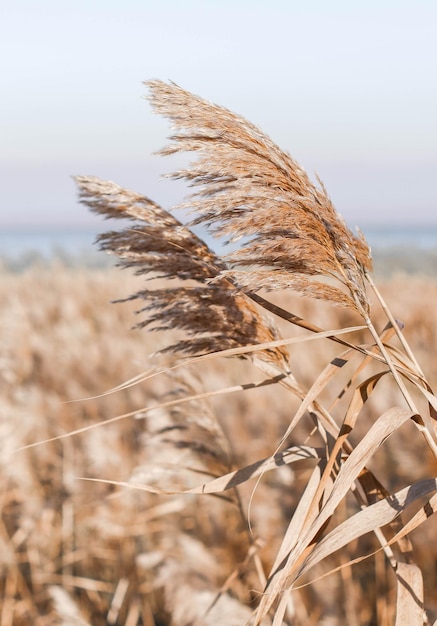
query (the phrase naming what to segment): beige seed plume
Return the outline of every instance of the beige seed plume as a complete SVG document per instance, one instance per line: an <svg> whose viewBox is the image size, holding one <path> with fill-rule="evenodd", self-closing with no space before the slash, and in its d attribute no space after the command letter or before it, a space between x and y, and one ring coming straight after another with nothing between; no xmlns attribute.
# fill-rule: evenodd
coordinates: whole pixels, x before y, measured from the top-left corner
<svg viewBox="0 0 437 626"><path fill-rule="evenodd" d="M145 313L145 318L136 327L148 326L155 330L179 329L185 331L187 337L163 350L198 355L243 346L254 345L280 339L272 321L261 313L257 306L245 295L237 292L234 285L226 278L219 275L227 267L206 244L172 215L149 198L123 188L112 182L104 181L94 177L79 176L75 179L78 185L80 200L94 212L109 218L122 218L131 220L128 226L121 230L108 232L98 237L100 248L119 257L121 266L134 268L136 274L156 279L165 279L164 286L141 290L126 299L142 299L147 303L138 313ZM288 354L284 348L275 348L256 353L257 358L277 365L281 371L288 371Z"/></svg>
<svg viewBox="0 0 437 626"><path fill-rule="evenodd" d="M228 276L238 285L252 291L259 289L292 289L301 293L355 308L363 315L369 310L365 287L365 271L371 269L370 251L363 237L354 236L335 209L322 184L314 185L301 167L256 127L231 111L208 102L173 84L155 80L146 83L150 91L149 99L154 110L170 119L177 132L170 137L172 143L160 152L165 155L181 151L196 152L198 157L189 168L175 172L171 177L186 179L191 186L198 188L183 205L198 214L192 224L204 224L214 235L245 241L238 250L225 258L229 269L221 270L221 276Z"/></svg>

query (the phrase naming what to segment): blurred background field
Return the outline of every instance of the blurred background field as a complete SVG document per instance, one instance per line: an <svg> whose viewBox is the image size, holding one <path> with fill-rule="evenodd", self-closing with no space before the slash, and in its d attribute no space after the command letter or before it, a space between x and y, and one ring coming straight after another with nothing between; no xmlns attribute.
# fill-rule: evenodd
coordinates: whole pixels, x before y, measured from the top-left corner
<svg viewBox="0 0 437 626"><path fill-rule="evenodd" d="M246 514L252 487L241 490L241 502L210 496L159 496L79 479L83 477L153 483L165 488L191 487L212 470L204 464L205 454L219 466L240 467L272 454L293 412L289 397L276 386L223 396L142 419L127 418L34 447L23 448L177 396L258 380L260 375L245 362L223 359L184 374L161 377L110 395L100 395L153 366L150 356L164 340L158 335L133 329L135 303L113 304L109 301L134 293L142 279L110 266L101 254L89 262L65 255L18 263L5 262L0 273L0 427L1 431L0 626L69 624L188 625L195 610L206 609L235 568L243 562L252 539L244 530L241 516ZM378 624L391 623L394 587L389 573L381 579L382 557L327 578L295 595L298 624ZM387 268L376 267L380 288L395 314L404 322L406 335L431 384L437 387L437 282L431 274L437 258L431 248L422 256L421 271L391 269L396 257L390 257ZM257 489L250 513L255 536L261 538L263 562L268 570L291 509L297 504L301 478L286 466L266 476ZM391 477L390 488L400 488L406 475L409 481L436 474L415 430L411 428L396 436L377 458L375 471ZM340 309L287 295L287 307L297 314L333 329L354 322ZM293 354L297 378L308 385L334 354L330 342L319 342L310 349L297 346ZM237 602L241 625L245 621L256 583L252 566L236 574L217 607L221 615L226 615L227 603ZM437 585L437 551L432 520L413 535L430 599ZM170 438L168 420L190 425L199 444L197 451ZM350 558L374 545L369 538L350 546ZM338 566L344 554L329 560L329 567ZM179 469L196 465L196 473ZM414 453L416 439L420 456Z"/></svg>

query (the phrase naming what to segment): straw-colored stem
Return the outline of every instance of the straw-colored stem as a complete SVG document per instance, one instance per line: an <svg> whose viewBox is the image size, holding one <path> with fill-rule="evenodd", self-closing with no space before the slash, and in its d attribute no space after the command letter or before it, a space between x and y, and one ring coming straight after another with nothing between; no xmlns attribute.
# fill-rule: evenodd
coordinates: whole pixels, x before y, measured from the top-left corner
<svg viewBox="0 0 437 626"><path fill-rule="evenodd" d="M437 458L437 446L433 438L424 424L419 412L398 371L389 353L380 338L372 322L367 315L365 319L367 325L377 345L389 368L391 373L409 408L416 416L414 422L423 435L434 456Z"/></svg>
<svg viewBox="0 0 437 626"><path fill-rule="evenodd" d="M406 353L416 368L419 375L425 380L425 376L416 358L400 328L399 324L394 317L391 311L369 273L366 277L380 304L388 319L393 327L400 342Z"/></svg>
<svg viewBox="0 0 437 626"><path fill-rule="evenodd" d="M294 314L262 297L257 293L249 292L245 295L265 309L282 319L295 325L315 333L325 332L324 329ZM330 335L326 338L347 347L351 348L365 356L368 356L377 360L383 361L383 357L377 354L373 353L361 346L348 341L334 335Z"/></svg>
<svg viewBox="0 0 437 626"><path fill-rule="evenodd" d="M261 587L264 588L266 584L267 580L262 561L259 554L259 547L257 543L257 538L251 533L249 520L248 520L244 509L239 490L234 487L234 492L238 509L247 534L248 539L251 549L253 549L253 554L252 556L255 567L255 569L259 579Z"/></svg>
<svg viewBox="0 0 437 626"><path fill-rule="evenodd" d="M335 440L337 440L340 430L337 424L329 412L318 401L313 401L308 405L308 410L317 414L321 419L327 430ZM387 540L381 528L377 528L373 531L387 558L393 569L396 569L397 563L394 557L392 549L388 545ZM292 375L280 381L281 384L294 393L304 402L305 397L305 393L303 389L296 385L296 381ZM358 489L353 490L354 495L361 506L368 506L368 501L366 497L366 491L363 487L363 493ZM348 456L352 453L353 448L348 439L343 439L341 443L341 447ZM324 482L321 478L319 487L313 499L313 503L317 503L321 498ZM267 373L266 364L261 361L258 365L263 371ZM283 437L274 454L278 451L280 446L288 435L289 429ZM271 375L272 371L270 366L267 371ZM360 478L358 478L356 483L361 484ZM333 457L337 453L333 450Z"/></svg>

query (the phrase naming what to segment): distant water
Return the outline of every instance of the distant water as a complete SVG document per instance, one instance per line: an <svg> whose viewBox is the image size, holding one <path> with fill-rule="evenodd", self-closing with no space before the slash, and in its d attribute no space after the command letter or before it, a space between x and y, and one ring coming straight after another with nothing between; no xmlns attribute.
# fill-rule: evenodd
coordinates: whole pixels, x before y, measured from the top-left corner
<svg viewBox="0 0 437 626"><path fill-rule="evenodd" d="M49 230L6 229L0 232L0 252L1 256L11 257L16 258L28 253L38 253L45 257L49 257L61 250L72 255L80 254L84 251L89 252L92 248L97 233L89 230L64 229L60 230Z"/></svg>
<svg viewBox="0 0 437 626"><path fill-rule="evenodd" d="M72 264L96 265L105 263L107 255L100 253L95 243L98 232L93 230L67 229L40 230L12 229L0 230L0 257L7 265L18 268L29 265L34 262L48 262L56 258Z"/></svg>
<svg viewBox="0 0 437 626"><path fill-rule="evenodd" d="M408 226L403 227L381 226L370 226L361 229L372 249L377 250L384 250L403 247L409 247L421 250L437 249L437 224L430 226Z"/></svg>
<svg viewBox="0 0 437 626"><path fill-rule="evenodd" d="M112 264L107 255L99 251L95 243L98 230L63 229L48 230L5 229L0 231L0 258L9 267L19 269L36 261L47 262L57 258L74 265L103 266ZM373 226L363 227L362 230L371 247L375 260L379 257L387 260L389 256L394 264L408 258L415 261L416 270L419 262L417 257L430 257L437 263L437 225L432 226L397 227ZM213 247L218 245L206 237L207 242ZM105 231L105 224L100 231Z"/></svg>

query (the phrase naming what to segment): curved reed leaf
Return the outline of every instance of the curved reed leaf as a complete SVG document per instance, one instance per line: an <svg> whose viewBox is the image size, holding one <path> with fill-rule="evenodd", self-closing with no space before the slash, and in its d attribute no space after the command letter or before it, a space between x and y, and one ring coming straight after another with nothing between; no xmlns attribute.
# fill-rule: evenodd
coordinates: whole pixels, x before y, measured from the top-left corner
<svg viewBox="0 0 437 626"><path fill-rule="evenodd" d="M297 577L300 578L318 563L329 555L340 549L352 541L378 528L385 526L404 513L408 506L418 500L431 491L437 490L437 478L430 478L421 480L398 491L356 513L340 524L319 541L302 566ZM412 516L413 524L404 520L402 530L390 540L390 544L398 541L400 537L411 531L429 518L431 510L435 514L437 497L433 496L434 508L429 504L421 507L419 513ZM424 514L424 510L429 511Z"/></svg>
<svg viewBox="0 0 437 626"><path fill-rule="evenodd" d="M198 494L218 494L234 488L248 481L269 471L273 471L285 465L289 465L301 461L311 459L320 459L321 450L308 446L294 446L272 456L266 458L223 475L199 486L184 490L165 490L155 486L140 483L110 480L85 477L76 477L80 480L105 483L151 493L163 495Z"/></svg>
<svg viewBox="0 0 437 626"><path fill-rule="evenodd" d="M397 407L393 407L382 414L354 449L341 467L335 481L330 494L320 511L309 518L309 524L303 527L295 545L277 568L271 571L265 591L256 613L255 626L259 624L261 619L268 613L279 596L294 583L304 563L320 539L319 535L323 531L341 500L346 494L369 459L389 435L414 416L411 412Z"/></svg>

